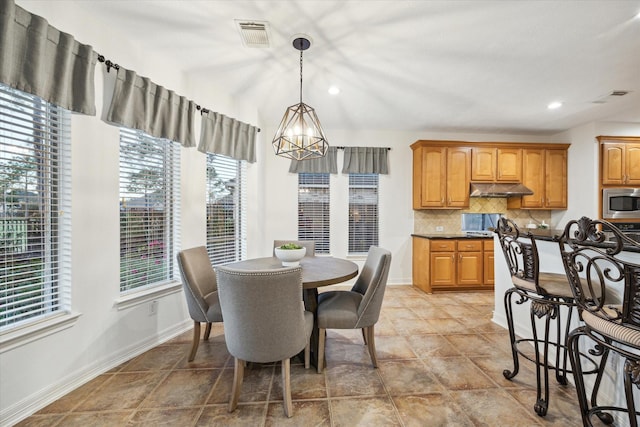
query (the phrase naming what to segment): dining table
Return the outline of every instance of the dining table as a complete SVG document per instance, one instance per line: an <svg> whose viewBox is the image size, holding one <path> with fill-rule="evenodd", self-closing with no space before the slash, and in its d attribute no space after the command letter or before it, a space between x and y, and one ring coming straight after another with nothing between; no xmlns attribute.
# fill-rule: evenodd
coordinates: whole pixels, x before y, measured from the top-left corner
<svg viewBox="0 0 640 427"><path fill-rule="evenodd" d="M358 273L358 266L354 261L328 256L305 256L300 261L305 309L313 313L314 317L314 324L310 341L311 363L317 367L319 332L317 325L318 288L325 286L341 283L356 277ZM251 271L256 270L266 270L282 268L282 262L274 256L241 260L226 265L234 269Z"/></svg>

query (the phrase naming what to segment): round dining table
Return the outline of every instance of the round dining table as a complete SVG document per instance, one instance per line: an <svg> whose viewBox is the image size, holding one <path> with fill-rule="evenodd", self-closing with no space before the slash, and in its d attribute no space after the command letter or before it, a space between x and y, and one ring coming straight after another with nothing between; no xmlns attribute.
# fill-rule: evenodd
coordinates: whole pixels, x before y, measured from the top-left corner
<svg viewBox="0 0 640 427"><path fill-rule="evenodd" d="M358 265L352 261L328 256L305 256L300 262L303 286L303 298L306 310L314 313L314 325L310 341L311 361L317 367L317 353L319 338L319 333L317 325L318 287L341 283L358 276ZM277 258L273 256L243 260L227 264L226 267L241 270L266 270L282 268L282 262Z"/></svg>

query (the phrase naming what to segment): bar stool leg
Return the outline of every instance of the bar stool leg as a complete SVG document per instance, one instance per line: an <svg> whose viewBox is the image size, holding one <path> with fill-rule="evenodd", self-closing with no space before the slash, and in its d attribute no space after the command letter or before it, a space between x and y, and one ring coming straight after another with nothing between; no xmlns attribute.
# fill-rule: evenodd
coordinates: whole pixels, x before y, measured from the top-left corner
<svg viewBox="0 0 640 427"><path fill-rule="evenodd" d="M519 371L519 364L516 339L513 322L512 298L514 293L516 293L516 288L510 288L505 293L504 302L510 340L512 356L514 367L511 371L506 368L503 372L503 376L509 380L515 377Z"/></svg>
<svg viewBox="0 0 640 427"><path fill-rule="evenodd" d="M531 305L530 316L532 328L535 355L536 375L537 385L536 402L534 405L534 410L538 415L542 417L546 415L548 408L549 385L548 376L548 342L550 323L552 315L549 312L550 307L546 304L535 301L532 301ZM535 320L536 317L540 318L545 316L545 322L543 354L543 362L540 361L540 349L536 323Z"/></svg>
<svg viewBox="0 0 640 427"><path fill-rule="evenodd" d="M636 413L634 400L633 393L633 386L634 384L632 376L634 370L640 369L640 361L628 359L625 360L624 371L625 372L624 379L624 383L628 412L630 427L638 427L638 417L636 417ZM635 384L635 385L640 387L640 384Z"/></svg>

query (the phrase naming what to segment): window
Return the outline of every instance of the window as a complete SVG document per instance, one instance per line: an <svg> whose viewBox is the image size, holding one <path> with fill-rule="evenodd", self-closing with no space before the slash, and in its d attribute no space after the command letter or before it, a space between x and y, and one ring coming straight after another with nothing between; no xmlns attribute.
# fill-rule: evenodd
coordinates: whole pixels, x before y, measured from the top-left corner
<svg viewBox="0 0 640 427"><path fill-rule="evenodd" d="M349 253L367 253L370 246L378 246L378 174L349 174L349 237L348 249Z"/></svg>
<svg viewBox="0 0 640 427"><path fill-rule="evenodd" d="M207 240L206 245L208 254L213 265L219 265L244 259L246 254L245 195L245 162L232 159L228 157L208 153L207 158L207 183L206 214Z"/></svg>
<svg viewBox="0 0 640 427"><path fill-rule="evenodd" d="M70 311L70 190L70 164L69 143L70 113L37 97L0 84L0 330L38 320L65 311Z"/></svg>
<svg viewBox="0 0 640 427"><path fill-rule="evenodd" d="M329 173L299 173L298 198L298 240L309 240L315 242L315 253L330 254L330 217L329 210L330 208Z"/></svg>
<svg viewBox="0 0 640 427"><path fill-rule="evenodd" d="M162 284L174 279L177 270L174 265L179 235L179 158L180 148L178 143L164 139L154 138L140 131L121 129L120 136L120 289L122 293L147 286Z"/></svg>

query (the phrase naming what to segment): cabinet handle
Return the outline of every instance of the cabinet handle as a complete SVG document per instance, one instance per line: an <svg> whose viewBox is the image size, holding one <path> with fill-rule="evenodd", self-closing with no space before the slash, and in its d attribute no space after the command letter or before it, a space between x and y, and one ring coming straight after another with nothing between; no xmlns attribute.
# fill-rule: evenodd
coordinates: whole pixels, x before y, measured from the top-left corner
<svg viewBox="0 0 640 427"><path fill-rule="evenodd" d="M441 204L444 204L444 198L441 199Z"/></svg>

